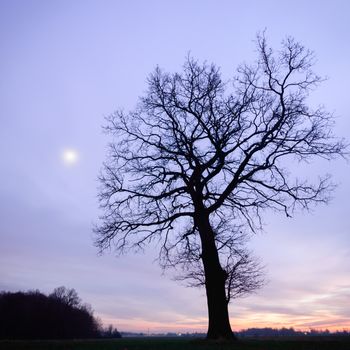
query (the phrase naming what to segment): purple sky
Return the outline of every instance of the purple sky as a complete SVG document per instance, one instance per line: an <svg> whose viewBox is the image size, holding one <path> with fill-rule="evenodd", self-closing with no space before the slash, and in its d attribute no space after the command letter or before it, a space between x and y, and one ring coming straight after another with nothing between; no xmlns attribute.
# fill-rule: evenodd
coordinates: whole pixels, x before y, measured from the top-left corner
<svg viewBox="0 0 350 350"><path fill-rule="evenodd" d="M232 1L151 1L64 1L0 0L0 160L0 290L17 290L38 289L48 293L61 284L76 289L83 300L92 304L96 314L107 324L112 323L121 330L154 331L206 331L206 302L203 290L188 289L171 280L171 272L163 275L155 260L156 248L150 249L143 255L130 255L117 258L108 253L100 257L93 245L92 223L98 218L96 179L103 160L108 138L100 132L104 117L121 106L127 110L134 107L137 99L146 89L146 77L158 64L167 71L179 70L188 52L200 60L207 60L221 66L224 77L229 80L240 62L255 60L254 38L257 32L266 28L270 44L277 48L285 35L291 35L315 52L318 59L315 69L318 73L329 77L311 97L310 104L323 104L337 116L336 133L349 139L350 23L350 1ZM349 207L350 189L349 164L345 160L331 163L316 162L304 168L310 178L330 171L339 185L329 206L315 208L312 214L300 213L290 220L278 215L266 215L266 232L253 238L252 248L267 266L269 284L255 295L234 301L230 307L233 329L251 326L294 326L298 328L350 328L350 232ZM62 152L68 148L78 152L78 162L69 165L62 161Z"/></svg>

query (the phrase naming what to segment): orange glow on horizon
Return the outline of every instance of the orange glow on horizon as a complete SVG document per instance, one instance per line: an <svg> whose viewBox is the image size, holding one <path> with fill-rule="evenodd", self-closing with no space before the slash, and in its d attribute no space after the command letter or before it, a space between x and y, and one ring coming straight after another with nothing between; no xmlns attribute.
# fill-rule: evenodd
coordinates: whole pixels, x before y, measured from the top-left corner
<svg viewBox="0 0 350 350"><path fill-rule="evenodd" d="M350 320L331 317L326 319L322 319L312 316L303 316L293 317L287 315L283 316L278 314L251 314L244 318L231 318L231 325L233 330L236 331L252 328L293 328L299 331L309 331L310 329L335 331L350 330ZM119 331L143 333L165 333L169 332L180 333L205 333L207 329L207 319L201 318L185 319L181 322L178 321L171 324L167 324L157 321L144 320L137 318L132 319L122 318L115 318L105 315L102 319L103 324L107 325L111 324L119 329Z"/></svg>

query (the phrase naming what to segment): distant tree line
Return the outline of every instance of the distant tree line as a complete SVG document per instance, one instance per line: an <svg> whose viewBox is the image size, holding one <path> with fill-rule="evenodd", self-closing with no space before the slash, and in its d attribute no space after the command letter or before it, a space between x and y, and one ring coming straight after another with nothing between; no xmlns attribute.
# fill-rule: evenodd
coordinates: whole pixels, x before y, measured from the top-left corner
<svg viewBox="0 0 350 350"><path fill-rule="evenodd" d="M323 330L317 329L310 329L306 331L297 330L293 328L284 328L286 327L278 328L274 328L267 327L263 328L250 328L234 332L238 338L249 338L253 339L260 338L291 338L328 337L350 337L350 330L342 330L330 331L327 329ZM200 338L204 338L206 335L206 333L197 332L191 333L190 332L182 333L169 332L167 333L150 333L152 334L129 332L121 332L122 337L144 337L148 336L155 337L177 337Z"/></svg>
<svg viewBox="0 0 350 350"><path fill-rule="evenodd" d="M340 330L332 332L327 329L323 330L311 329L306 331L296 330L293 328L285 328L285 327L277 329L278 328L271 328L267 327L265 328L251 328L244 330L242 330L236 333L239 337L244 338L244 337L253 338L261 338L265 337L269 338L286 337L301 337L324 336L350 336L350 332L346 330Z"/></svg>
<svg viewBox="0 0 350 350"><path fill-rule="evenodd" d="M58 287L51 294L46 295L37 290L25 292L0 292L0 339L58 339L81 338L94 338L106 336L111 337L121 337L116 329L109 328L105 331L96 317L94 317L91 306L87 304L83 304L77 293L74 289L70 289L63 287Z"/></svg>

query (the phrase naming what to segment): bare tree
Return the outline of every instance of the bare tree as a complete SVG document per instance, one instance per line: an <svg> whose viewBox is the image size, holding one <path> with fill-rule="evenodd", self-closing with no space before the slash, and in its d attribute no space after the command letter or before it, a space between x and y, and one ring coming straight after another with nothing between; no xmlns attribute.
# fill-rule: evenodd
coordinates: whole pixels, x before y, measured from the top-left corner
<svg viewBox="0 0 350 350"><path fill-rule="evenodd" d="M241 235L260 230L263 210L270 209L283 212L289 217L296 208L308 209L310 204L327 202L332 185L327 175L310 184L285 170L294 162L307 161L315 157L331 159L344 154L345 143L332 135L332 116L322 108L312 109L307 106L308 93L322 80L310 70L314 60L312 52L290 38L283 41L281 50L275 53L267 45L264 35L257 39L258 59L254 65L239 66L237 76L233 81L223 82L218 67L200 63L190 58L185 62L182 73L168 74L157 68L148 81L148 91L134 111L127 113L119 111L110 116L106 130L114 136L101 178L100 203L105 212L96 228L98 247L102 250L113 245L118 252L145 246L155 239L161 242L160 259L171 264L185 264L199 284L205 283L209 315L208 338L233 338L228 316L228 301L235 295L254 288L254 273L259 281L259 270L252 259L242 250Z"/></svg>
<svg viewBox="0 0 350 350"><path fill-rule="evenodd" d="M77 307L81 305L81 300L77 293L75 289L70 289L63 286L62 286L55 288L51 294L48 296L51 298L57 299L62 301L63 302L68 306ZM91 308L90 311L86 306L86 310L92 313L92 312Z"/></svg>

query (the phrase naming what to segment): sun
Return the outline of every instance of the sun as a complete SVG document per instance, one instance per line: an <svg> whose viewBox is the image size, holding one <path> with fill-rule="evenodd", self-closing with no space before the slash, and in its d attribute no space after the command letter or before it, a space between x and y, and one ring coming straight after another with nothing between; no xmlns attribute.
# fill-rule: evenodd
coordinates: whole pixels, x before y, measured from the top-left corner
<svg viewBox="0 0 350 350"><path fill-rule="evenodd" d="M62 158L63 160L66 165L73 165L77 163L78 159L78 154L76 150L72 149L65 149L62 154Z"/></svg>

